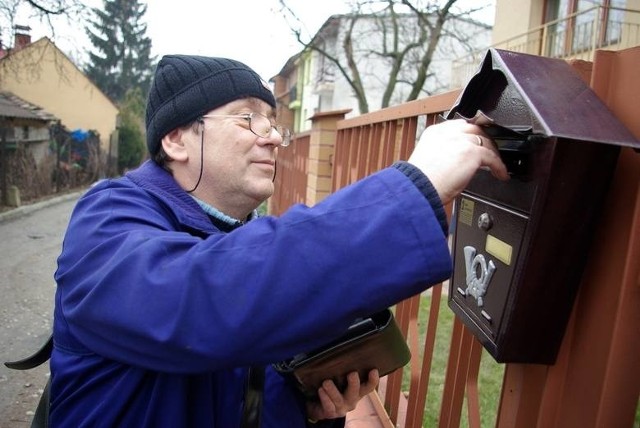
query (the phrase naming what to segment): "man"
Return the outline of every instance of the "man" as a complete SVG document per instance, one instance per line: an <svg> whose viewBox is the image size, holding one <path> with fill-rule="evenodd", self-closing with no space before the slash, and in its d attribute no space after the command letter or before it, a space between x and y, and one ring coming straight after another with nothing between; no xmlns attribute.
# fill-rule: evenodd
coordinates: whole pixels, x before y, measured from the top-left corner
<svg viewBox="0 0 640 428"><path fill-rule="evenodd" d="M443 205L461 191L478 167L489 167L499 179L507 179L506 170L489 139L475 126L456 120L428 128L408 162L398 163L328 197L314 208L295 206L279 218L256 218L255 208L272 194L276 155L288 134L275 124L275 98L257 74L242 63L222 58L174 55L163 57L158 66L147 104L147 143L152 159L120 179L104 181L82 196L72 216L58 262L50 416L52 426L219 427L258 426L252 415L258 414L262 427L343 426L343 416L379 383L376 370L362 384L356 373L349 375L347 389L341 392L328 380L318 389L318 400L305 401L295 388L271 368L271 364L309 350L338 337L355 319L379 311L415 294L448 277L451 267Z"/></svg>

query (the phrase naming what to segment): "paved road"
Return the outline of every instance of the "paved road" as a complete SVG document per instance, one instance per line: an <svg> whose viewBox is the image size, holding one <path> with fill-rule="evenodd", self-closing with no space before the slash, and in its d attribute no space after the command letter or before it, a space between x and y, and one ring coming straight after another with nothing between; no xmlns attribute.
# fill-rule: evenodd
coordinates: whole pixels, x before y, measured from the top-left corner
<svg viewBox="0 0 640 428"><path fill-rule="evenodd" d="M60 251L63 236L70 214L77 199L78 193L0 215L0 362L19 359L38 349L50 334L52 322L53 299L55 288L53 276L56 266L56 259ZM0 428L16 428L29 427L38 401L49 374L48 364L29 371L11 370L0 364Z"/></svg>

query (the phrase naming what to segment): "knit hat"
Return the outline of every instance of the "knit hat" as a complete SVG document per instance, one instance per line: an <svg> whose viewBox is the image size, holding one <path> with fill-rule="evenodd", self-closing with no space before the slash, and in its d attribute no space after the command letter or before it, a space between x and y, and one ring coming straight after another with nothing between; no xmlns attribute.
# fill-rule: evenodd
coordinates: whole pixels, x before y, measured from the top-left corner
<svg viewBox="0 0 640 428"><path fill-rule="evenodd" d="M146 129L148 150L152 156L158 152L162 138L171 131L195 120L209 111L240 98L253 97L260 99L275 108L276 104L274 96L267 84L259 75L245 64L231 59L186 55L167 55L162 58L158 64L148 98L146 112Z"/></svg>

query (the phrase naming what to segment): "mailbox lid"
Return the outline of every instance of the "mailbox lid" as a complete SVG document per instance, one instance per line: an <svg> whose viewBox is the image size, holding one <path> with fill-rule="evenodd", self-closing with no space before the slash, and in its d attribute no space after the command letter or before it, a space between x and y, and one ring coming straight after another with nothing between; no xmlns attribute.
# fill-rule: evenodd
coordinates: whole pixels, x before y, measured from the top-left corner
<svg viewBox="0 0 640 428"><path fill-rule="evenodd" d="M556 137L577 141L588 141L640 149L640 143L580 77L565 60L544 57L490 48L477 72L470 80L447 115L449 119L459 116L471 119L482 113L501 126L512 129L525 130L531 133L549 137Z"/></svg>

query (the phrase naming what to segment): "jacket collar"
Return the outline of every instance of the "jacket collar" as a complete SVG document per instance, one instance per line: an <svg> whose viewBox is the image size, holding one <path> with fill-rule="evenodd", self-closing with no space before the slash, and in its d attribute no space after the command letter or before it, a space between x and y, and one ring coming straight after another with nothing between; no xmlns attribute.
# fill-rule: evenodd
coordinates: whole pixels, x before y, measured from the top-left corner
<svg viewBox="0 0 640 428"><path fill-rule="evenodd" d="M125 176L137 185L165 203L177 220L185 227L209 233L215 232L216 230L208 216L193 198L183 189L178 184L172 176L172 175L151 160L147 160L138 168L127 173Z"/></svg>

